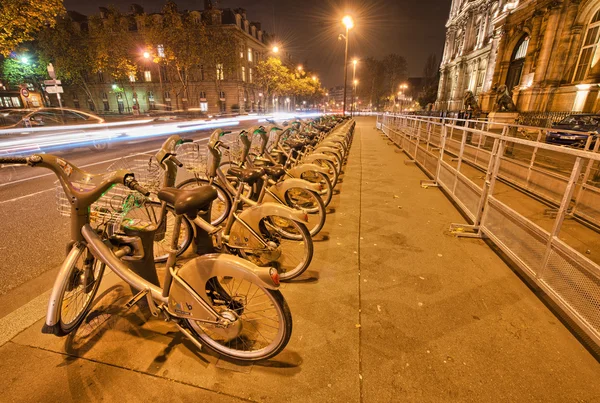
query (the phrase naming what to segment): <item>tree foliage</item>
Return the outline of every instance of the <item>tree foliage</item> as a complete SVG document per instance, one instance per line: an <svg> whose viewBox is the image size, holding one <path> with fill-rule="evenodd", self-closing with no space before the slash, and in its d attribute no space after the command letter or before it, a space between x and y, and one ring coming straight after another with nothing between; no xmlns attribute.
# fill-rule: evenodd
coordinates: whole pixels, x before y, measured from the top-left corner
<svg viewBox="0 0 600 403"><path fill-rule="evenodd" d="M259 62L256 68L256 81L258 85L262 87L267 97L280 96L288 96L297 97L299 101L303 100L314 103L319 101L325 96L325 91L322 87L319 79L309 74L305 71L299 72L291 70L281 62L280 58L270 57L265 60Z"/></svg>
<svg viewBox="0 0 600 403"><path fill-rule="evenodd" d="M418 101L422 108L426 108L429 105L434 103L437 99L439 80L439 65L435 54L431 54L428 58L423 71L424 79L423 89L418 93Z"/></svg>
<svg viewBox="0 0 600 403"><path fill-rule="evenodd" d="M37 33L46 27L51 27L55 25L56 17L65 12L62 0L41 0L37 1L25 0L2 0L0 3L0 53L6 57L22 43L34 40Z"/></svg>

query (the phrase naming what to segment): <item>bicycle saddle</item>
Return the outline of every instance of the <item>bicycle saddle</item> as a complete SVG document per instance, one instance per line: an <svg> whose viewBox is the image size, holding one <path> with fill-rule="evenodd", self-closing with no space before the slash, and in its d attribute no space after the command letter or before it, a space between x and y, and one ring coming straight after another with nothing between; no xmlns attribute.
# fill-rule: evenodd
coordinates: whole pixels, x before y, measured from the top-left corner
<svg viewBox="0 0 600 403"><path fill-rule="evenodd" d="M218 197L217 192L212 186L209 185L189 190L174 188L164 188L158 192L158 196L159 200L164 201L173 206L177 215L186 215L191 218L195 218L200 210L205 210L209 208L210 203Z"/></svg>
<svg viewBox="0 0 600 403"><path fill-rule="evenodd" d="M228 169L227 174L233 176L237 178L241 181L249 184L253 184L257 182L264 174L264 170L261 168L246 168L232 167Z"/></svg>
<svg viewBox="0 0 600 403"><path fill-rule="evenodd" d="M274 180L276 181L278 180L285 175L285 172L282 165L273 165L275 166L271 166L265 167L263 168L266 174Z"/></svg>

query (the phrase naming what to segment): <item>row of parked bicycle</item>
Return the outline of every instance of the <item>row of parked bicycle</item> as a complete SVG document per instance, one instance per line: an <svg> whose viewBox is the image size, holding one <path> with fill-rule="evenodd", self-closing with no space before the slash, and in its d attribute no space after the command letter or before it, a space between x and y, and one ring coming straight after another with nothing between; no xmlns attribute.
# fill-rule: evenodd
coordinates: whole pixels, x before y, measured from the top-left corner
<svg viewBox="0 0 600 403"><path fill-rule="evenodd" d="M130 307L143 300L154 316L170 321L200 348L205 345L220 354L235 359L253 361L274 357L288 344L292 329L292 318L288 305L278 288L281 281L290 280L302 274L310 265L313 254L313 239L323 228L326 218L326 206L330 203L351 146L355 123L346 117L328 116L309 121L296 121L280 125L270 120L268 125L232 133L217 128L210 137L204 153L202 140L196 142L174 135L167 139L158 153L146 165L96 175L85 172L62 158L49 154L0 158L0 163L19 164L48 168L56 174L61 189L60 206L71 221L71 240L68 255L59 272L52 291L43 332L63 336L76 329L88 313L107 266L132 288L135 294L126 306ZM177 183L181 168L188 169L194 177ZM163 280L159 281L156 263L165 262ZM183 264L177 263L178 255L193 256Z"/></svg>

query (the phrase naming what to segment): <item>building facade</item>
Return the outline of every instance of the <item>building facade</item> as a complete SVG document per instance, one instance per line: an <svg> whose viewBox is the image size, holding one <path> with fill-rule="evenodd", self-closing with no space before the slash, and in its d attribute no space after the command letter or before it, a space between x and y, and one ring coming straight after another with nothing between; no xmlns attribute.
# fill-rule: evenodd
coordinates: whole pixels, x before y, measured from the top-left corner
<svg viewBox="0 0 600 403"><path fill-rule="evenodd" d="M506 86L519 112L559 112L572 111L595 112L600 109L600 48L600 0L453 0L447 27L445 48L440 71L440 79L436 109L455 111L464 109L465 92L472 91L483 111L493 111L502 86Z"/></svg>
<svg viewBox="0 0 600 403"><path fill-rule="evenodd" d="M65 106L88 110L100 114L114 114L143 113L155 110L179 110L203 112L207 114L249 112L258 112L264 109L263 94L255 83L256 65L267 56L269 36L261 30L261 23L249 21L244 9L218 9L213 7L210 1L205 1L205 10L187 11L197 23L204 23L207 29L220 30L235 48L236 60L233 66L201 64L188 71L188 85L184 87L176 70L159 61L164 55L164 47L160 44L154 44L151 49L145 48L143 39L139 33L138 54L132 54L131 59L137 66L137 73L130 75L128 79L116 82L101 72L96 72L89 75L89 84L86 89L79 86L65 86L62 99ZM140 24L143 19L137 17L143 15L143 9L138 6L132 6L131 11L126 17L130 22L130 30L134 39L141 29ZM93 27L88 18L76 13L69 13L71 19L80 29L87 30L93 35ZM145 49L153 55L145 59L140 53ZM100 18L104 19L109 10L101 8ZM161 13L150 15L156 19L162 19Z"/></svg>

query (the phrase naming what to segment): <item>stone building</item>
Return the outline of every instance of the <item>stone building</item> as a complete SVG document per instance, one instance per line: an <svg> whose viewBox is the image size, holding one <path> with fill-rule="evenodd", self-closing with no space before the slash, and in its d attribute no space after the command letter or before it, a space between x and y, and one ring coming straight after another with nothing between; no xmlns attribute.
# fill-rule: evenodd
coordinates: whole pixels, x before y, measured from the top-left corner
<svg viewBox="0 0 600 403"><path fill-rule="evenodd" d="M144 42L140 35L139 54L132 54L130 59L138 65L138 73L119 83L113 81L100 72L90 74L88 88L93 100L83 88L75 86L65 86L63 100L64 106L79 108L101 114L144 112L155 110L184 110L204 112L208 114L240 112L257 112L264 109L263 94L255 83L255 70L257 63L268 56L269 35L261 30L261 23L248 21L245 9L218 9L213 7L211 0L204 0L204 10L186 11L199 23L204 23L208 29L221 29L236 48L236 62L234 66L213 65L201 65L189 72L189 84L185 92L173 68L168 69L166 65L152 62L152 58L144 59L141 54L146 50L159 57L164 56L164 47L158 43L151 49L144 48ZM126 17L130 22L130 30L135 38L140 28L140 18L144 11L140 6L132 5L130 13ZM69 17L80 29L94 31L87 17L77 13L69 12ZM105 19L105 14L111 11L101 7L100 17ZM162 18L160 13L150 15L158 20Z"/></svg>
<svg viewBox="0 0 600 403"><path fill-rule="evenodd" d="M453 0L447 27L445 48L440 71L441 75L436 110L462 110L465 91L472 91L483 111L493 111L498 94L497 89L506 84L519 112L563 112L574 111L595 112L600 110L599 88L600 84L600 49L600 0Z"/></svg>

